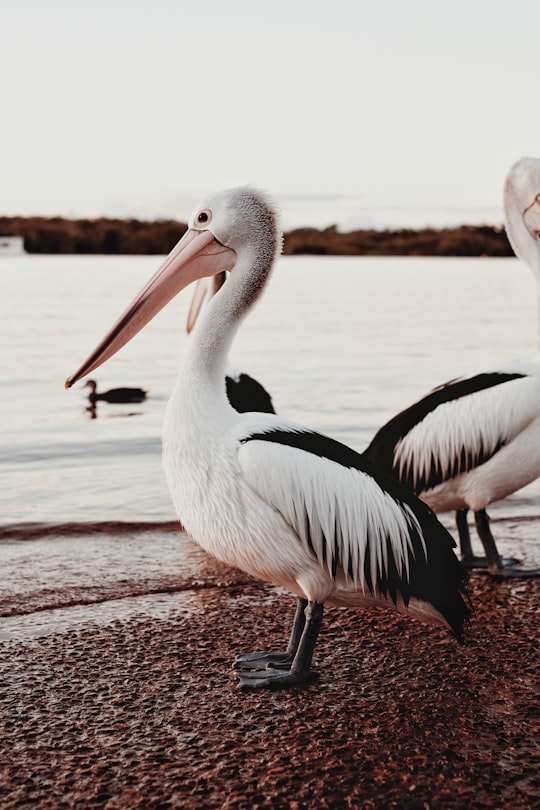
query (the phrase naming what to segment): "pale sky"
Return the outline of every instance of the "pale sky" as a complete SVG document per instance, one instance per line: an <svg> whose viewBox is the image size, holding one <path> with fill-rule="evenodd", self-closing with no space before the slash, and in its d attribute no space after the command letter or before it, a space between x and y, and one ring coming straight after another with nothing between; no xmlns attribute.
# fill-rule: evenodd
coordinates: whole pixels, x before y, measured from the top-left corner
<svg viewBox="0 0 540 810"><path fill-rule="evenodd" d="M286 228L305 224L349 227L502 222L501 194L505 171L523 154L540 155L540 2L536 0L296 0L151 0L3 0L1 24L0 214L187 218L192 207L204 193L248 182L271 191L282 207Z"/></svg>

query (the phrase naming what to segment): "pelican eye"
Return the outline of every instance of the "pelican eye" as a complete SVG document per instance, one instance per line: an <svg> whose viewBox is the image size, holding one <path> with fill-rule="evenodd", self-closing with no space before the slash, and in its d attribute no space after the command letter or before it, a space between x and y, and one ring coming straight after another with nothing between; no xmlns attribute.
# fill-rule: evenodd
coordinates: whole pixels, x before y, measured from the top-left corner
<svg viewBox="0 0 540 810"><path fill-rule="evenodd" d="M195 220L197 225L202 226L206 226L211 223L212 215L210 210L204 210L199 212Z"/></svg>

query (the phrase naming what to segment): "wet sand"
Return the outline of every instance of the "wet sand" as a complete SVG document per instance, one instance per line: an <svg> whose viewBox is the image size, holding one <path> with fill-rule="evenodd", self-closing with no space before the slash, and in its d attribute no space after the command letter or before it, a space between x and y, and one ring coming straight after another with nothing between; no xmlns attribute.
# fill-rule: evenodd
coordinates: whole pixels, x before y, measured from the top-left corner
<svg viewBox="0 0 540 810"><path fill-rule="evenodd" d="M316 653L317 681L289 691L241 691L230 665L236 652L263 647L281 647L288 635L294 610L293 600L281 591L207 560L195 549L175 591L173 577L180 579L169 558L179 537L171 533L163 547L165 569L135 583L131 569L111 575L115 562L112 551L108 571L96 572L83 605L84 577L71 570L63 601L54 595L55 565L43 568L38 588L21 582L17 593L3 594L0 645L0 806L4 808L250 808L507 808L527 810L540 806L538 689L539 685L538 580L497 581L477 573L469 580L475 615L464 646L460 646L445 632L385 611L358 611L328 607ZM540 520L495 524L505 553L515 532L529 539L527 564L539 563L536 540ZM165 573L171 586L155 592Z"/></svg>

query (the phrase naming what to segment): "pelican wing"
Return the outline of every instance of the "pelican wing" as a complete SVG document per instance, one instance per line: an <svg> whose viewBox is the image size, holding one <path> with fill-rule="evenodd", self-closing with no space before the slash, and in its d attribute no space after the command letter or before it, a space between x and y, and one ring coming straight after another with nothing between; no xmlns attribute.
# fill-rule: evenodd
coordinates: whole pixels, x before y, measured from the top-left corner
<svg viewBox="0 0 540 810"><path fill-rule="evenodd" d="M271 413L275 412L270 395L262 385L248 374L233 371L229 369L225 380L227 397L231 405L237 412L242 413L250 412Z"/></svg>
<svg viewBox="0 0 540 810"><path fill-rule="evenodd" d="M300 541L334 577L340 572L358 587L387 594L395 601L399 592L407 605L410 596L438 601L432 593L434 569L440 568L442 578L448 579L446 572L459 565L452 550L455 543L429 509L392 479L374 468L364 457L338 442L313 432L278 427L249 435L241 440L239 462L246 480L258 495L278 511L293 529Z"/></svg>
<svg viewBox="0 0 540 810"><path fill-rule="evenodd" d="M397 415L380 429L365 452L366 457L374 463L393 473L403 484L417 494L433 488L437 485L483 464L520 433L538 414L538 391L536 378L525 373L496 372L477 375L453 381L434 390L421 400Z"/></svg>

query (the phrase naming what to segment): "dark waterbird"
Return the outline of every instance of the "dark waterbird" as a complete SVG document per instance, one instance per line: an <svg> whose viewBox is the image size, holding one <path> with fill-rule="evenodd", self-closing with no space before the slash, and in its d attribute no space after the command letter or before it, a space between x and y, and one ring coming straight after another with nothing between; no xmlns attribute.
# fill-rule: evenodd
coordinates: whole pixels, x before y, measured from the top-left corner
<svg viewBox="0 0 540 810"><path fill-rule="evenodd" d="M104 392L97 393L97 383L93 380L89 380L84 387L90 388L90 392L87 397L92 405L99 401L104 401L110 403L139 403L145 401L148 392L141 388L123 387L114 388Z"/></svg>

